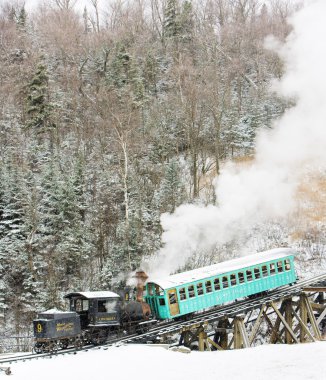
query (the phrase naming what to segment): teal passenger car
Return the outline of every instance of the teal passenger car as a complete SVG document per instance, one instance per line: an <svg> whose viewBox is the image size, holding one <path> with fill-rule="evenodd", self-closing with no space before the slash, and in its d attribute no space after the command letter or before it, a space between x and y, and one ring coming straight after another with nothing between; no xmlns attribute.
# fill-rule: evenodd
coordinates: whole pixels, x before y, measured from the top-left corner
<svg viewBox="0 0 326 380"><path fill-rule="evenodd" d="M297 278L294 265L295 250L288 248L279 248L227 261L213 265L177 274L162 278L150 279L146 286L146 294L145 299L157 319L166 319L178 317L240 298L267 291L278 287L296 282Z"/></svg>

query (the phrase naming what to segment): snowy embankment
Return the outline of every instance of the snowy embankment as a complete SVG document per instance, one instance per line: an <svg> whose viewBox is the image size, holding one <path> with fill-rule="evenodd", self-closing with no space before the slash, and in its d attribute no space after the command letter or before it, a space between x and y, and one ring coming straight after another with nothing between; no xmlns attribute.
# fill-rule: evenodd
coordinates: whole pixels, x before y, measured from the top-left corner
<svg viewBox="0 0 326 380"><path fill-rule="evenodd" d="M12 380L66 380L70 379L87 380L91 379L102 380L112 379L117 380L124 379L142 380L146 378L158 380L165 380L220 379L263 380L280 379L290 380L309 379L326 379L326 363L325 359L326 347L326 342L319 342L295 345L265 345L248 349L220 352L192 352L188 354L169 351L161 347L135 345L116 347L112 347L106 350L96 349L89 352L80 352L76 355L67 355L63 357L55 357L51 359L41 359L11 365L12 375Z"/></svg>

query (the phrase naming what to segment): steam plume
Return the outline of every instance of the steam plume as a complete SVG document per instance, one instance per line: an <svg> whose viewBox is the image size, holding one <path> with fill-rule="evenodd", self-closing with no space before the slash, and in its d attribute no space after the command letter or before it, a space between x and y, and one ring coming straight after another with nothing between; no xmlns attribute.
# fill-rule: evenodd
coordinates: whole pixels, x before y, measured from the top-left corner
<svg viewBox="0 0 326 380"><path fill-rule="evenodd" d="M172 214L164 214L161 218L163 230L162 239L164 246L150 263L149 274L168 274L185 264L186 260L196 251L210 248L217 244L222 244L249 230L258 223L263 223L274 218L284 218L295 208L295 193L299 182L308 171L316 168L326 170L326 77L325 73L326 61L326 45L322 39L326 34L326 2L322 0L309 2L304 8L296 13L289 21L294 28L283 46L269 38L268 44L276 47L285 65L285 74L281 81L273 83L274 90L284 96L294 97L297 105L287 111L271 130L262 132L257 138L256 149L256 158L251 166L240 170L235 165L229 164L222 172L216 182L216 191L218 206L208 206L182 205Z"/></svg>

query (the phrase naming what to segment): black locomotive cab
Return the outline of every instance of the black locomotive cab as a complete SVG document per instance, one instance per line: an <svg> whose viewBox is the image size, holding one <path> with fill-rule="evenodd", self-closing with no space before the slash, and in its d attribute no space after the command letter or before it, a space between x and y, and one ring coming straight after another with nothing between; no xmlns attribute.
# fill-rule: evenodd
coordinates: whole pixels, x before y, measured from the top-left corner
<svg viewBox="0 0 326 380"><path fill-rule="evenodd" d="M106 326L107 327L120 325L120 315L119 310L120 298L118 294L108 291L96 291L90 292L69 293L64 297L70 301L70 311L76 312L80 317L82 330L90 327Z"/></svg>

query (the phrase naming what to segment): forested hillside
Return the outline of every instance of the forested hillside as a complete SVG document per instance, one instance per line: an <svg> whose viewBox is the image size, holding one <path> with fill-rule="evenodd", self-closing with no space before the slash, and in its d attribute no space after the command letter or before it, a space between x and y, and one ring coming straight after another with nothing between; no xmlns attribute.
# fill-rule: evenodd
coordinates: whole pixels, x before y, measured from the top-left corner
<svg viewBox="0 0 326 380"><path fill-rule="evenodd" d="M283 63L274 52L264 48L264 40L270 33L283 42L291 29L286 20L295 8L283 1L236 0L203 0L199 1L163 0L116 1L100 11L97 0L90 0L83 13L76 9L72 0L58 0L44 4L28 14L22 2L7 1L0 10L0 303L3 325L15 324L17 333L29 324L35 310L62 306L62 294L73 289L102 289L117 285L125 273L137 268L143 257L150 257L160 246L162 213L171 213L182 203L216 204L213 181L227 161L232 160L248 166L254 152L256 131L268 128L292 103L269 91L271 79L282 77ZM270 248L262 239L269 238L271 246L284 243L284 235L292 234L303 244L316 247L323 235L317 224L325 215L312 212L312 208L320 209L315 202L320 186L325 190L325 179L316 175L301 186L299 196L304 197L304 205L297 213L298 225L286 232L280 224L257 229L256 248ZM235 242L227 247L230 251L238 246ZM313 224L303 222L308 215Z"/></svg>

